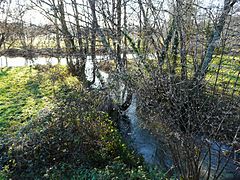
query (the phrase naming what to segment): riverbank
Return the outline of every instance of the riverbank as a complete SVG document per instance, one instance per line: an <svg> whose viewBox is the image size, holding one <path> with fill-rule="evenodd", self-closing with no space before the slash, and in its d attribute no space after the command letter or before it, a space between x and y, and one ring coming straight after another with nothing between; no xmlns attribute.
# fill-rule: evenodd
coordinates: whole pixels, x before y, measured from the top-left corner
<svg viewBox="0 0 240 180"><path fill-rule="evenodd" d="M40 56L43 57L60 57L64 56L64 52L61 50L53 49L49 48L39 49L27 49L13 48L9 48L11 49L4 50L0 52L0 54L9 57L22 57L30 59L35 58Z"/></svg>
<svg viewBox="0 0 240 180"><path fill-rule="evenodd" d="M135 154L132 150L127 147L116 128L109 119L108 115L102 111L97 111L100 101L103 97L96 93L85 90L77 79L69 74L66 68L59 65L50 67L46 65L44 68L24 67L6 68L2 69L0 76L1 94L1 111L0 116L1 134L0 165L1 169L0 176L2 179L15 178L70 178L91 178L110 179L114 178L127 179L142 179L163 178L164 174L159 169L149 168L143 163L142 159Z"/></svg>

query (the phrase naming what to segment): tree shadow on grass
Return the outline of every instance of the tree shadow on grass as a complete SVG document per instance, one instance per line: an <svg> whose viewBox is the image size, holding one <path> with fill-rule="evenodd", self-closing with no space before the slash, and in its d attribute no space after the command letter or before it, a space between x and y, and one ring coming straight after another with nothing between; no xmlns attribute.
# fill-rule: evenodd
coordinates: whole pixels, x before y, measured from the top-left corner
<svg viewBox="0 0 240 180"><path fill-rule="evenodd" d="M27 83L26 84L26 88L30 93L31 94L34 96L34 100L35 99L43 97L42 93L40 89L40 84L39 80L38 80L34 78L33 79L29 79Z"/></svg>
<svg viewBox="0 0 240 180"><path fill-rule="evenodd" d="M0 68L0 78L8 75L8 71L12 68L8 67L6 68Z"/></svg>

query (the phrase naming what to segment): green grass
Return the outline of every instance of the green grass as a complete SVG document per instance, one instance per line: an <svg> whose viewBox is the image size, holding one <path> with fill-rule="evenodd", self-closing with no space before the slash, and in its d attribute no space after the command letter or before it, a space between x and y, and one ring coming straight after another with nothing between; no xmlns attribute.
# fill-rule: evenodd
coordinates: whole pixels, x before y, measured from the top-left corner
<svg viewBox="0 0 240 180"><path fill-rule="evenodd" d="M221 60L221 56L217 55L214 55L212 61L209 66L207 74L205 79L209 87L213 87L215 84L220 62L221 62L221 64L217 81L216 86L217 91L221 91L224 89L228 90L229 93L231 93L235 85L235 94L239 95L240 93L240 85L239 81L238 74L240 70L240 57L236 57L225 55L224 55ZM193 61L192 57L188 56L187 57L187 64L188 78L190 79L193 77L194 73L194 68ZM153 69L158 68L157 61L158 60L147 60L147 64ZM177 61L176 74L179 75L181 74L181 69L180 56L178 56ZM167 72L169 72L168 67L166 62L163 67L163 69ZM171 59L171 55L169 55L169 59ZM200 62L200 58L198 61Z"/></svg>
<svg viewBox="0 0 240 180"><path fill-rule="evenodd" d="M51 84L50 80L47 80L40 74L35 70L28 67L17 67L15 68L5 68L0 71L0 135L7 132L8 133L14 132L18 128L22 126L26 122L35 116L38 112L41 109L48 104L48 100L53 94L53 87Z"/></svg>
<svg viewBox="0 0 240 180"><path fill-rule="evenodd" d="M218 81L219 83L222 81L231 79L232 80L231 83L234 83L237 77L237 75L240 69L239 68L240 59L237 57L230 56L224 55L222 58L222 60L220 56L213 56L212 62L210 64L208 70L206 79L210 81L210 82L215 81L216 74L218 70L220 62L221 62L220 70L219 73L219 77ZM188 70L191 76L193 73L193 61L191 57L188 57L187 61L188 65L187 63ZM179 58L179 62L180 64L180 60Z"/></svg>
<svg viewBox="0 0 240 180"><path fill-rule="evenodd" d="M45 175L50 179L68 179L72 180L79 179L85 179L108 180L112 180L116 179L123 180L127 179L130 180L139 180L137 179L145 180L149 180L156 179L160 180L167 179L165 174L157 168L155 167L149 167L139 166L134 168L130 168L126 166L126 164L121 163L112 161L114 162L113 163L101 169L99 168L91 168L91 169L83 167L76 170L70 173L70 176L66 176L66 178L64 175L60 176L59 175L56 170L53 174L50 171L49 175ZM168 178L169 180L172 179L176 179L174 178Z"/></svg>

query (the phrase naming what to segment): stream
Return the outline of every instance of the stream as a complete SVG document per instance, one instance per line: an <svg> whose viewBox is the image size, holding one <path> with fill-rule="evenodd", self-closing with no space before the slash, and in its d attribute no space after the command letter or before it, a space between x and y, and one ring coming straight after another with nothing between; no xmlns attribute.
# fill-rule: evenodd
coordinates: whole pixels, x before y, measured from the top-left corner
<svg viewBox="0 0 240 180"><path fill-rule="evenodd" d="M164 148L160 141L155 137L146 129L142 128L141 124L141 120L138 116L136 111L137 103L137 97L133 94L133 99L130 107L126 110L125 115L127 116L129 124L128 123L129 128L128 131L124 137L135 150L138 154L142 155L146 163L150 165L156 165L167 168L171 167L173 163L170 157L163 153L158 152L166 152ZM27 66L41 64L41 65L50 64L54 65L58 63L58 58L48 58L40 57L33 60L28 60L22 57L16 57L12 58L1 56L0 59L0 67L12 67ZM226 167L224 171L224 179L235 177L236 180L240 180L240 170L235 170L239 167L231 161L230 161ZM87 57L87 60L85 72L88 80L93 80L92 70L93 64L90 57ZM229 150L229 146L219 146L219 142L211 142L211 148L213 152ZM109 76L107 72L100 71L101 76L106 83ZM96 59L99 60L107 60L110 58L107 56L97 56ZM100 81L96 76L96 80L92 87L99 87ZM62 58L59 62L63 65L67 64L66 58ZM211 163L213 164L213 169L217 161L216 154ZM131 54L127 57L134 57ZM224 159L223 162L227 162Z"/></svg>
<svg viewBox="0 0 240 180"><path fill-rule="evenodd" d="M136 111L137 101L136 96L133 96L132 104L131 104L126 113L126 114L130 121L130 125L131 131L129 134L131 139L133 143L133 147L142 155L147 163L152 164L158 164L159 162L159 160L157 156L157 140L145 129L140 128L140 122L136 113Z"/></svg>

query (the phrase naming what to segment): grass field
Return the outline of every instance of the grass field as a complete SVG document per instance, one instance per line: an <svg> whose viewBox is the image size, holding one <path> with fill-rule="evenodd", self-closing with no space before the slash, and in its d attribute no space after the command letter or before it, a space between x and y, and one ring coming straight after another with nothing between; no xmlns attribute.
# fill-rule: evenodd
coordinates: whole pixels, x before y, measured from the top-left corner
<svg viewBox="0 0 240 180"><path fill-rule="evenodd" d="M0 71L0 135L7 131L8 133L15 132L17 128L21 127L23 124L35 116L38 112L41 109L48 104L49 100L53 94L53 87L50 80L45 77L36 70L28 67L17 67L15 68L5 68Z"/></svg>

